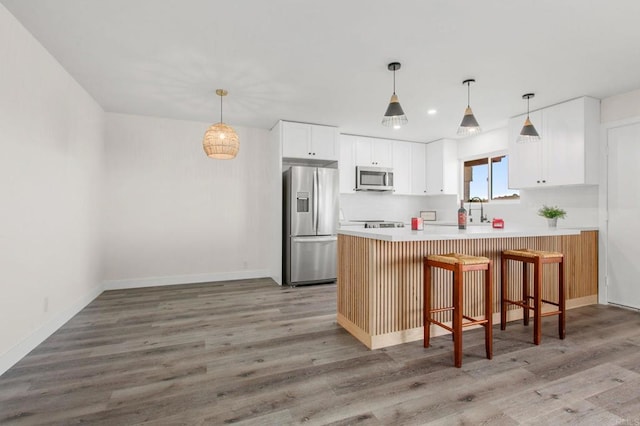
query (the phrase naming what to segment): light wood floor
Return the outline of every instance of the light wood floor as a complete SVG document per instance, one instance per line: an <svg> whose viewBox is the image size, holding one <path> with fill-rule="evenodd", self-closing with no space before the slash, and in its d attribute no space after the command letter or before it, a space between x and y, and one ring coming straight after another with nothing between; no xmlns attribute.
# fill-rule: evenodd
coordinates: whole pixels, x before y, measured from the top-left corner
<svg viewBox="0 0 640 426"><path fill-rule="evenodd" d="M330 424L334 425L477 424L503 425L522 424L579 424L583 425L640 424L640 313L610 306L592 306L568 311L566 341L556 339L556 317L544 318L542 345L536 347L531 343L532 329L514 321L504 332L494 326L494 360L483 359L483 331L465 330L463 369L452 368L452 343L449 336L436 337L428 350L415 342L370 352L336 324L335 285L282 288L267 279L106 292L0 378L0 424L60 424L120 425L143 424L240 424L247 425Z"/></svg>

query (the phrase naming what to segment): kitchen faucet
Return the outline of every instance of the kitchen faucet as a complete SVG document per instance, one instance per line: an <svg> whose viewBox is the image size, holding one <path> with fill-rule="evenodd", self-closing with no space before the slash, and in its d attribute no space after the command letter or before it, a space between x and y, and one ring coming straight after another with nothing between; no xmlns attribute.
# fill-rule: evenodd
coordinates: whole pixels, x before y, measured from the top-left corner
<svg viewBox="0 0 640 426"><path fill-rule="evenodd" d="M479 197L474 197L470 199L469 200L469 218L471 223L472 221L472 212L471 203L474 202L480 202L480 221L481 223L485 222L489 222L487 218L484 214L483 207L483 202L481 198Z"/></svg>

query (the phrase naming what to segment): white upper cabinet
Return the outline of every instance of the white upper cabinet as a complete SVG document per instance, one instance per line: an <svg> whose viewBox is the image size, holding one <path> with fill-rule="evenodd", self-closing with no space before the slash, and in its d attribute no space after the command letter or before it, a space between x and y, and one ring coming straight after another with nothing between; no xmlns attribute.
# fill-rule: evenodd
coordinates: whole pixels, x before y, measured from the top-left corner
<svg viewBox="0 0 640 426"><path fill-rule="evenodd" d="M392 146L393 142L389 140L364 137L357 137L356 141L355 152L356 166L383 167L393 167L393 150Z"/></svg>
<svg viewBox="0 0 640 426"><path fill-rule="evenodd" d="M401 195L408 195L412 193L411 188L412 179L411 174L411 146L415 144L409 142L393 141L392 146L393 156L393 161L392 165L393 169L394 187L394 193Z"/></svg>
<svg viewBox="0 0 640 426"><path fill-rule="evenodd" d="M357 137L346 135L339 135L339 159L338 164L340 185L339 183L340 193L355 193L356 177L355 148Z"/></svg>
<svg viewBox="0 0 640 426"><path fill-rule="evenodd" d="M311 124L281 121L282 131L282 156L285 158L306 159L328 161L337 161L339 153L338 150L338 137L337 128L328 126L315 125Z"/></svg>
<svg viewBox="0 0 640 426"><path fill-rule="evenodd" d="M443 139L426 144L426 195L449 194L458 194L458 174L457 144L455 140Z"/></svg>
<svg viewBox="0 0 640 426"><path fill-rule="evenodd" d="M524 188L584 184L598 184L598 145L600 114L600 102L596 99L584 97L556 105L531 113L531 120L541 137L540 141L518 143L517 138L524 121L525 115L514 118L509 121L509 186L513 188Z"/></svg>
<svg viewBox="0 0 640 426"><path fill-rule="evenodd" d="M525 115L510 119L508 128L509 164L509 188L522 188L533 187L542 183L542 170L542 145L540 141L534 142L520 143L516 142L527 116ZM543 124L542 111L530 112L530 119L536 129L542 135Z"/></svg>
<svg viewBox="0 0 640 426"><path fill-rule="evenodd" d="M422 143L411 143L411 193L414 195L427 195L426 178L426 145Z"/></svg>

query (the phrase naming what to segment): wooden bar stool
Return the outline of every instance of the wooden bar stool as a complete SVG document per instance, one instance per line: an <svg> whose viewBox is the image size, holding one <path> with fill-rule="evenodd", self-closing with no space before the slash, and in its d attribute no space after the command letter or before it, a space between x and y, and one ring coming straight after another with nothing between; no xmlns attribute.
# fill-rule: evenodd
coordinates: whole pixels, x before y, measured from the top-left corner
<svg viewBox="0 0 640 426"><path fill-rule="evenodd" d="M501 329L505 331L507 319L507 308L509 304L517 305L523 308L523 322L526 327L529 322L529 310L533 310L534 320L534 344L539 345L541 340L541 320L543 316L558 315L558 327L560 340L565 338L565 299L563 254L558 252L532 250L528 249L502 251L501 268ZM542 299L543 265L558 263L558 303ZM508 281L507 260L523 262L522 287L522 300L510 300L507 295ZM528 264L534 264L533 297L529 292L529 281ZM556 306L558 310L547 312L542 311L543 303L550 304Z"/></svg>
<svg viewBox="0 0 640 426"><path fill-rule="evenodd" d="M429 347L430 333L430 323L435 324L451 332L454 343L454 366L460 368L462 363L462 328L474 325L481 325L485 327L485 341L486 357L490 360L492 356L492 261L485 257L478 257L455 253L440 255L429 255L424 258L423 265L424 269L423 282L424 305L423 312L424 336L424 348ZM484 284L485 288L484 296L485 318L479 320L463 315L463 294L464 272L485 270ZM432 266L453 272L453 305L449 307L431 308L431 290L432 286L431 271ZM453 310L452 327L432 318L432 313Z"/></svg>

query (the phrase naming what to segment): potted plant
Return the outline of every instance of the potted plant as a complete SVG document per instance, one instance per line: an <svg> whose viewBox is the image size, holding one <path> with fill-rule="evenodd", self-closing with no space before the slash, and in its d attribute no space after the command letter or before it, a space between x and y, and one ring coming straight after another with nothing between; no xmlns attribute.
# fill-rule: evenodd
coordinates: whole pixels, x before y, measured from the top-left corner
<svg viewBox="0 0 640 426"><path fill-rule="evenodd" d="M543 205L538 211L538 215L547 218L548 223L549 227L557 227L557 218L565 218L566 214L566 211L556 206L551 206Z"/></svg>

